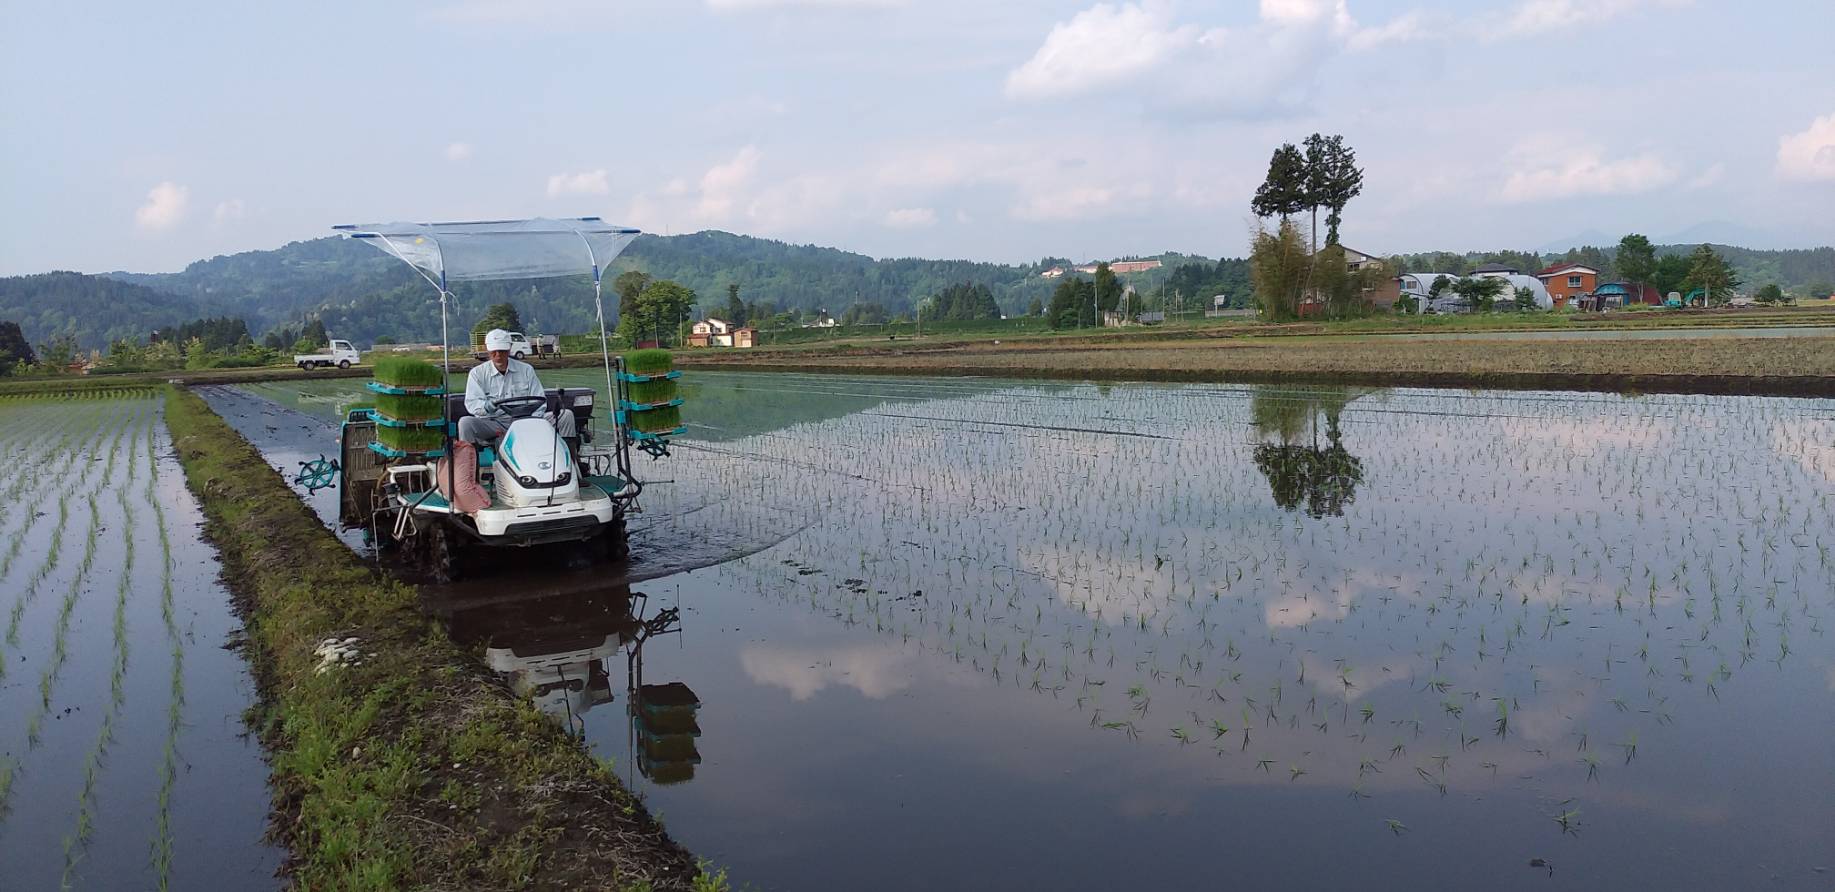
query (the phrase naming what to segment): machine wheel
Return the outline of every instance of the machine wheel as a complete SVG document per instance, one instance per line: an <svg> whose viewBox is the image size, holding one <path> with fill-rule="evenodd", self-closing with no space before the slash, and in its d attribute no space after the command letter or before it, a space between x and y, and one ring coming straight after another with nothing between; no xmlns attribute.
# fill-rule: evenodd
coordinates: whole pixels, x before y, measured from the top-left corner
<svg viewBox="0 0 1835 892"><path fill-rule="evenodd" d="M519 360L523 360L526 356L526 352L518 351L513 354L513 358Z"/></svg>
<svg viewBox="0 0 1835 892"><path fill-rule="evenodd" d="M593 556L614 562L624 562L628 557L629 551L625 515L620 511L612 522L592 540Z"/></svg>
<svg viewBox="0 0 1835 892"><path fill-rule="evenodd" d="M458 578L459 572L457 554L452 545L450 534L443 523L431 522L421 533L425 568L434 584L449 584Z"/></svg>
<svg viewBox="0 0 1835 892"><path fill-rule="evenodd" d="M297 364L300 370L308 370L311 368L311 364L305 361L302 361Z"/></svg>
<svg viewBox="0 0 1835 892"><path fill-rule="evenodd" d="M340 360L337 366L341 369L349 369L351 364L349 360Z"/></svg>

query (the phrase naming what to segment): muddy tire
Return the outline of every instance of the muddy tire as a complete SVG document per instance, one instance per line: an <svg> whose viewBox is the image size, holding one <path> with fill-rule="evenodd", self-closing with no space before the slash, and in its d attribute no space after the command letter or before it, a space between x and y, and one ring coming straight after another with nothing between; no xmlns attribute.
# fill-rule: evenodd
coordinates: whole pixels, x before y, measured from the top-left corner
<svg viewBox="0 0 1835 892"><path fill-rule="evenodd" d="M590 541L593 557L609 562L620 563L628 560L629 552L625 515L620 511L612 523L608 525Z"/></svg>
<svg viewBox="0 0 1835 892"><path fill-rule="evenodd" d="M451 583L459 577L458 557L453 545L450 532L442 522L431 522L420 532L424 568L433 583L442 585Z"/></svg>

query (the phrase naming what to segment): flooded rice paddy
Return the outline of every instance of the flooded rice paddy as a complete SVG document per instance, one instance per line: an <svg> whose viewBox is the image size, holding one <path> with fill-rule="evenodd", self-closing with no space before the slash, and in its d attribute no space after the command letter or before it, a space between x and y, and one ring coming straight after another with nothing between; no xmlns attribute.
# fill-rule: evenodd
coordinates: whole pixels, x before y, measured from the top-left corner
<svg viewBox="0 0 1835 892"><path fill-rule="evenodd" d="M266 772L257 743L244 737L242 713L254 697L241 657L226 647L236 627L214 552L200 537L201 516L172 454L157 392L145 390L79 398L0 398L0 490L8 507L0 520L0 746L0 889L271 888L280 853L262 843L268 808Z"/></svg>
<svg viewBox="0 0 1835 892"><path fill-rule="evenodd" d="M448 611L460 636L525 661L499 667L620 767L681 842L757 888L1116 888L1147 884L1317 888L1829 888L1835 857L1835 648L1828 635L1835 598L1835 404L1813 400L1286 387L1113 385L691 373L686 380L690 434L652 472L641 552L709 554L696 537L717 532L734 559L645 581L556 594L524 579L472 580L468 604ZM679 681L700 702L690 737L659 742L629 706L647 686ZM249 390L306 409L357 397L351 381L257 385ZM673 606L680 617L632 657L633 627ZM590 372L547 372L546 384L591 384ZM545 652L570 676L530 676Z"/></svg>

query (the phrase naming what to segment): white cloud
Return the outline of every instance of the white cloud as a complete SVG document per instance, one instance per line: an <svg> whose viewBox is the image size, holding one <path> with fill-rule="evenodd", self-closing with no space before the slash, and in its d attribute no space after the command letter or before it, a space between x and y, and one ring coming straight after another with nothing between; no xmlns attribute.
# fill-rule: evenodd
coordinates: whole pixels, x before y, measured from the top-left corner
<svg viewBox="0 0 1835 892"><path fill-rule="evenodd" d="M895 228L917 228L933 226L938 219L934 209L925 207L895 209L890 211L885 215L884 225Z"/></svg>
<svg viewBox="0 0 1835 892"><path fill-rule="evenodd" d="M720 11L739 11L761 9L803 7L836 8L892 8L906 5L907 0L705 0L708 8Z"/></svg>
<svg viewBox="0 0 1835 892"><path fill-rule="evenodd" d="M1818 181L1835 181L1835 113L1815 120L1803 132L1780 137L1777 159L1777 173L1786 179Z"/></svg>
<svg viewBox="0 0 1835 892"><path fill-rule="evenodd" d="M548 179L546 192L550 198L565 195L604 195L610 192L607 172L603 169L569 174L555 174Z"/></svg>
<svg viewBox="0 0 1835 892"><path fill-rule="evenodd" d="M1528 36L1565 28L1582 28L1599 24L1634 11L1641 7L1674 6L1682 5L1687 0L1525 0L1518 5L1505 22L1501 34L1511 36Z"/></svg>
<svg viewBox="0 0 1835 892"><path fill-rule="evenodd" d="M1684 189L1693 191L1707 188L1717 184L1724 179L1726 171L1724 163L1716 162L1689 179L1683 186Z"/></svg>
<svg viewBox="0 0 1835 892"><path fill-rule="evenodd" d="M1259 9L1261 19L1265 22L1286 25L1311 25L1329 22L1335 31L1346 34L1356 26L1351 17L1345 0L1260 0Z"/></svg>
<svg viewBox="0 0 1835 892"><path fill-rule="evenodd" d="M1367 51L1390 44L1425 39L1432 36L1421 13L1409 12L1383 25L1352 29L1347 38L1347 46L1353 51Z"/></svg>
<svg viewBox="0 0 1835 892"><path fill-rule="evenodd" d="M1118 7L1103 2L1074 16L1067 22L1055 24L1033 57L1009 74L1006 83L1007 95L1018 98L1046 98L1067 95L1122 81L1153 68L1197 43L1200 29L1190 26L1174 27L1170 21L1170 10L1162 4L1124 4Z"/></svg>
<svg viewBox="0 0 1835 892"><path fill-rule="evenodd" d="M1239 28L1208 28L1174 22L1169 4L1147 0L1116 5L1102 2L1053 27L1032 57L1009 73L1005 86L1009 98L1025 100L1054 99L1127 84L1152 103L1182 114L1248 116L1293 110L1312 89L1323 63L1338 52L1367 50L1395 42L1428 36L1421 16L1411 13L1378 27L1362 27L1351 14L1345 0L1261 0L1257 23Z"/></svg>
<svg viewBox="0 0 1835 892"><path fill-rule="evenodd" d="M1118 210L1126 202L1144 200L1151 195L1152 189L1143 182L1127 186L1066 184L1059 186L1047 186L1035 189L1010 211L1013 216L1022 220L1041 222L1069 221L1090 218Z"/></svg>
<svg viewBox="0 0 1835 892"><path fill-rule="evenodd" d="M703 175L700 181L700 199L696 209L697 216L710 223L728 222L756 173L761 154L755 146L749 145L739 150L731 160L711 167Z"/></svg>
<svg viewBox="0 0 1835 892"><path fill-rule="evenodd" d="M1680 168L1658 155L1650 152L1609 160L1599 150L1589 147L1562 148L1546 141L1539 147L1533 143L1514 152L1517 169L1508 176L1501 189L1500 198L1509 203L1527 203L1587 196L1616 195L1646 192L1674 183L1680 176Z"/></svg>
<svg viewBox="0 0 1835 892"><path fill-rule="evenodd" d="M136 224L142 229L152 231L166 230L180 222L187 212L189 195L187 187L168 181L157 184L148 192L146 202L135 211Z"/></svg>
<svg viewBox="0 0 1835 892"><path fill-rule="evenodd" d="M469 159L472 155L472 148L470 144L462 142L454 142L447 146L444 153L448 161L459 162Z"/></svg>
<svg viewBox="0 0 1835 892"><path fill-rule="evenodd" d="M232 198L218 203L213 210L213 220L219 225L233 220L240 219L244 216L244 202L238 198Z"/></svg>

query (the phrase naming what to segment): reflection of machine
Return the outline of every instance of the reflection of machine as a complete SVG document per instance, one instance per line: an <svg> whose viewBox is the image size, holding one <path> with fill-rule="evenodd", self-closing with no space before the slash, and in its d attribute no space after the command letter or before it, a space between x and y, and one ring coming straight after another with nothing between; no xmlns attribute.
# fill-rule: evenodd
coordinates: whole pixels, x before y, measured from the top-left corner
<svg viewBox="0 0 1835 892"><path fill-rule="evenodd" d="M505 642L502 646L486 647L485 661L491 669L504 675L518 694L531 697L539 709L566 722L570 732L584 734L579 718L594 706L609 703L613 699L605 662L618 651L623 641L618 635L589 633L583 637Z"/></svg>
<svg viewBox="0 0 1835 892"><path fill-rule="evenodd" d="M701 761L696 740L702 735L697 719L700 702L693 690L679 681L662 684L641 684L641 654L633 648L632 676L633 684L628 706L631 719L631 735L639 770L654 783L664 785L684 782L693 778L696 767Z"/></svg>
<svg viewBox="0 0 1835 892"><path fill-rule="evenodd" d="M650 686L642 683L642 648L651 637L679 631L679 611L669 607L645 619L647 596L621 585L590 592L533 598L517 593L481 604L448 605L453 637L464 644L483 644L486 663L520 695L530 697L538 708L566 726L570 733L585 736L585 713L614 699L608 664L621 649L627 652L627 692L633 716L644 715L645 726L657 743L636 759L644 774L662 783L690 778L699 756L692 741L701 733L693 718L700 703L690 688L681 682ZM674 780L664 781L651 774L656 765Z"/></svg>

